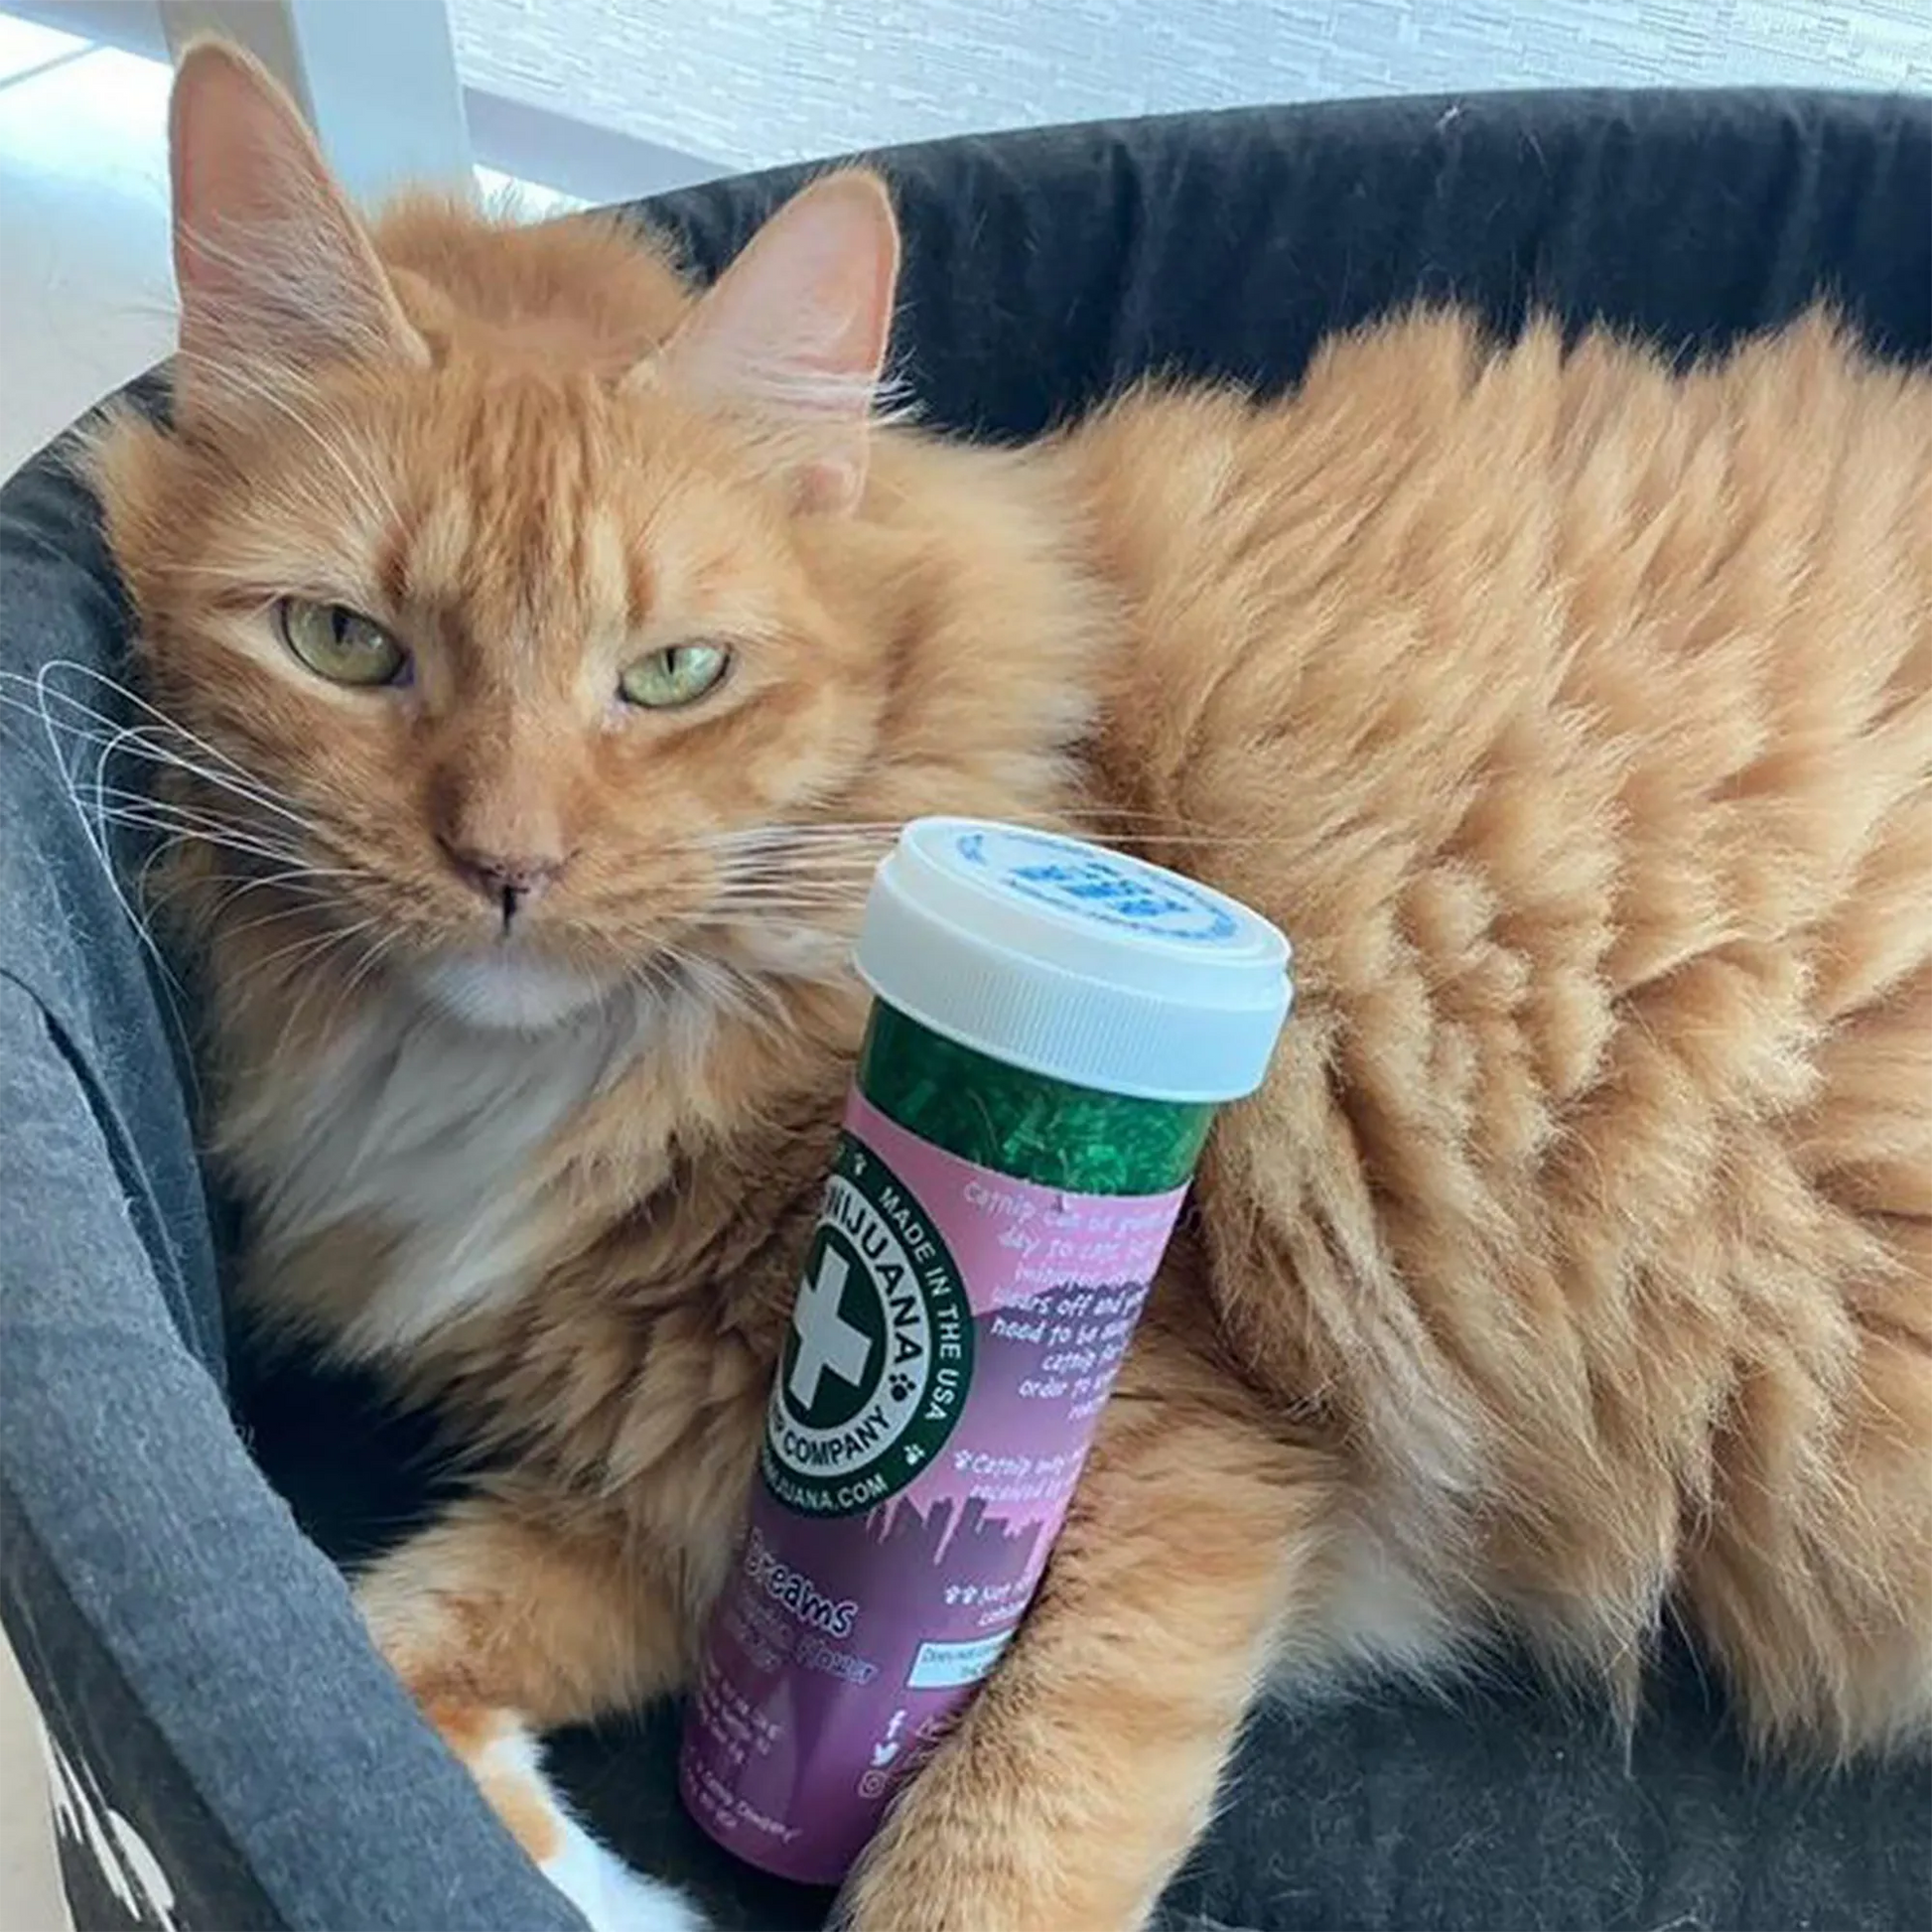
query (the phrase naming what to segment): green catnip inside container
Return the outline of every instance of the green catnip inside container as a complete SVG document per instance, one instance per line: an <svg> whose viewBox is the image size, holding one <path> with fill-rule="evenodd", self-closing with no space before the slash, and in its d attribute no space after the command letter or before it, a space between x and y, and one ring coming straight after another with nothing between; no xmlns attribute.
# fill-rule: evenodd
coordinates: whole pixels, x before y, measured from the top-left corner
<svg viewBox="0 0 1932 1932"><path fill-rule="evenodd" d="M876 1003L771 1396L746 1542L713 1619L683 1745L685 1802L713 1837L751 1863L798 1880L835 1884L856 1859L891 1799L993 1668L1033 1596L1217 1107L1260 1084L1290 1005L1289 946L1280 931L1240 903L1157 867L1059 836L976 821L930 818L907 827L874 883L857 956Z"/></svg>

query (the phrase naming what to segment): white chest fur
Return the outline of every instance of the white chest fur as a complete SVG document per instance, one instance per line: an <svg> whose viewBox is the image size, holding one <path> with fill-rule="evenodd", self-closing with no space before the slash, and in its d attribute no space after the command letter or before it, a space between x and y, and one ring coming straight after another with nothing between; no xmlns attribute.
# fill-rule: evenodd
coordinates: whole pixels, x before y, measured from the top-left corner
<svg viewBox="0 0 1932 1932"><path fill-rule="evenodd" d="M272 1295L276 1256L320 1243L327 1275L327 1237L337 1230L375 1235L385 1257L366 1282L325 1281L306 1314L322 1314L342 1352L362 1357L412 1350L440 1325L515 1295L526 1285L539 1234L538 1155L587 1101L628 1065L658 1029L647 1002L614 1001L535 1034L472 1026L428 1005L400 998L373 1004L295 1084L278 1078L276 1095L230 1123L230 1135L255 1185L256 1239ZM366 1267L367 1241L345 1242L345 1267Z"/></svg>

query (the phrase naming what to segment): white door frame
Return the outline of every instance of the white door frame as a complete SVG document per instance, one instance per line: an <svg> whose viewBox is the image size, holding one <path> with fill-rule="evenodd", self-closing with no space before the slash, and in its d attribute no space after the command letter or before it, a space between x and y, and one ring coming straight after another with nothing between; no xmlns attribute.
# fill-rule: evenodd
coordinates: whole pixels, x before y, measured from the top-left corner
<svg viewBox="0 0 1932 1932"><path fill-rule="evenodd" d="M215 34L246 46L282 80L310 120L332 166L354 198L373 201L408 183L428 183L468 195L475 192L469 139L446 0L157 0L170 51L176 58L197 35Z"/></svg>

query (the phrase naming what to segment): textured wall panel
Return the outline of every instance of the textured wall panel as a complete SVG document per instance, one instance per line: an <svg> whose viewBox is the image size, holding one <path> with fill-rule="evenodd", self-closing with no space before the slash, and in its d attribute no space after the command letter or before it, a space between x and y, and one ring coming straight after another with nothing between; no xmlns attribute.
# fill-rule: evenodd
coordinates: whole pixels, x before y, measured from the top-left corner
<svg viewBox="0 0 1932 1932"><path fill-rule="evenodd" d="M465 80L740 168L959 132L1134 113L1397 91L1423 92L1509 86L1770 83L1932 89L1932 0L450 0Z"/></svg>

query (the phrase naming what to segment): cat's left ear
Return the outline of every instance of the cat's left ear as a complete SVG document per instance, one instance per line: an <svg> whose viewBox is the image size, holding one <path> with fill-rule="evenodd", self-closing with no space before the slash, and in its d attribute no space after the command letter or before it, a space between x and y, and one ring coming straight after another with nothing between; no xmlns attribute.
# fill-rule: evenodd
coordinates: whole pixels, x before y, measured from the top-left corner
<svg viewBox="0 0 1932 1932"><path fill-rule="evenodd" d="M177 406L188 418L233 389L245 393L268 372L304 371L329 359L394 359L424 364L429 352L407 319L359 219L334 179L295 104L254 59L224 42L203 40L183 56L171 99L170 139L176 272L180 299L182 363L177 375Z"/></svg>
<svg viewBox="0 0 1932 1932"><path fill-rule="evenodd" d="M640 380L662 381L764 425L801 507L834 511L850 509L864 492L871 422L889 338L899 255L898 231L888 192L876 174L852 169L825 177L798 194L759 231L660 352L637 373Z"/></svg>

